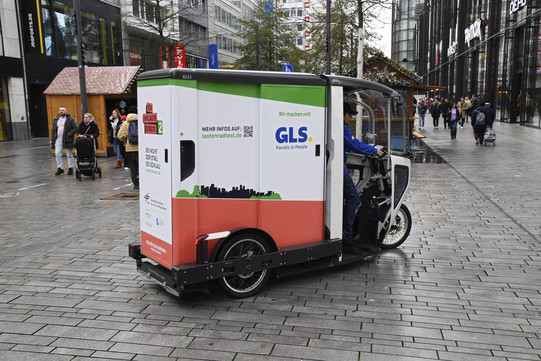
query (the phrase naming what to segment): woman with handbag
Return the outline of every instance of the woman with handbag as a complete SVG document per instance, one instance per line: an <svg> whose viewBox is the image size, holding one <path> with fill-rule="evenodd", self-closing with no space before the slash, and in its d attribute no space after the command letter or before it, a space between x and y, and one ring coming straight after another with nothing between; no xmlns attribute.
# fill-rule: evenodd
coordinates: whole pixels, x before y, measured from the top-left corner
<svg viewBox="0 0 541 361"><path fill-rule="evenodd" d="M113 144L113 148L117 158L117 162L116 163L115 168L121 168L123 161L122 150L121 152L122 143L117 137L118 132L122 124L121 115L119 109L113 109L113 110L109 119L107 126L110 131L109 141Z"/></svg>

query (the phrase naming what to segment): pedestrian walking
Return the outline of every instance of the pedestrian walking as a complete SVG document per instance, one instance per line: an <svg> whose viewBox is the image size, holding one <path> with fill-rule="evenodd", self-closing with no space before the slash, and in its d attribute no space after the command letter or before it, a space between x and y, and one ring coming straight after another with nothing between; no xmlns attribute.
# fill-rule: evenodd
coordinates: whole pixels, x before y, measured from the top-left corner
<svg viewBox="0 0 541 361"><path fill-rule="evenodd" d="M123 147L122 143L117 137L118 132L122 124L121 115L120 111L117 109L113 109L111 115L107 124L107 127L110 133L109 137L109 141L113 144L113 148L117 159L116 163L115 168L122 168L123 159L121 147Z"/></svg>
<svg viewBox="0 0 541 361"><path fill-rule="evenodd" d="M65 149L68 160L68 175L73 175L74 158L73 153L74 141L74 137L77 132L77 124L75 119L72 115L68 114L65 106L59 106L59 113L53 120L51 132L51 139L49 143L52 149L55 149L55 155L57 166L56 176L64 173L64 169L62 157L63 151Z"/></svg>
<svg viewBox="0 0 541 361"><path fill-rule="evenodd" d="M471 122L474 133L474 137L476 141L476 144L483 144L484 140L484 135L487 128L491 128L493 124L494 120L494 112L490 106L490 101L486 101L484 107L478 107L472 111L471 118ZM473 102L472 105L473 108Z"/></svg>
<svg viewBox="0 0 541 361"><path fill-rule="evenodd" d="M440 104L438 100L439 99L434 99L434 100L430 106L430 113L433 119L433 123L434 129L438 129L440 113Z"/></svg>
<svg viewBox="0 0 541 361"><path fill-rule="evenodd" d="M94 144L96 149L98 148L98 142L97 138L99 137L99 128L97 124L94 120L93 114L89 113L85 113L82 121L79 125L77 132L79 138L86 137L94 140Z"/></svg>
<svg viewBox="0 0 541 361"><path fill-rule="evenodd" d="M128 113L126 120L122 125L118 133L118 139L125 142L126 146L126 157L128 161L131 174L131 178L134 188L135 189L139 189L139 173L138 150L138 143L137 126L138 122L137 111L137 106L129 106ZM130 124L135 123L134 126Z"/></svg>
<svg viewBox="0 0 541 361"><path fill-rule="evenodd" d="M456 139L457 131L457 126L459 114L458 107L457 109L456 103L453 103L450 112L450 117L449 124L451 139Z"/></svg>
<svg viewBox="0 0 541 361"><path fill-rule="evenodd" d="M444 130L445 128L446 130L449 125L450 118L451 104L448 98L445 98L443 102L440 106L440 109L443 120L444 126Z"/></svg>
<svg viewBox="0 0 541 361"><path fill-rule="evenodd" d="M426 113L428 108L424 100L425 99L420 99L420 100L417 106L418 110L419 120L419 130L424 130L425 123L425 119Z"/></svg>
<svg viewBox="0 0 541 361"><path fill-rule="evenodd" d="M462 106L462 116L465 120L466 123L468 123L468 117L471 113L471 103L468 97L464 97L464 102Z"/></svg>

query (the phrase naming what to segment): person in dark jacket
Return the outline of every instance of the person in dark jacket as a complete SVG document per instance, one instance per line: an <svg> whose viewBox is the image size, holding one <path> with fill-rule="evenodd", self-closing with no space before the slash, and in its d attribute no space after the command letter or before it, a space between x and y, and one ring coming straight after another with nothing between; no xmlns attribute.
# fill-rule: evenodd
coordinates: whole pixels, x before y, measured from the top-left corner
<svg viewBox="0 0 541 361"><path fill-rule="evenodd" d="M490 101L486 101L484 106L477 107L471 114L471 122L474 132L474 137L476 140L476 144L483 144L484 139L484 135L487 128L492 128L495 116L493 111L490 106ZM479 124L478 117L479 112L484 114L484 120L483 124Z"/></svg>
<svg viewBox="0 0 541 361"><path fill-rule="evenodd" d="M97 139L99 135L99 128L94 119L93 115L90 113L86 113L84 116L84 120L80 123L77 131L78 137L87 137L93 139L95 144L96 150L98 147L98 141Z"/></svg>
<svg viewBox="0 0 541 361"><path fill-rule="evenodd" d="M436 99L435 99L430 106L430 108L429 110L433 120L434 129L438 129L439 121L440 113L441 115L440 108L440 102Z"/></svg>
<svg viewBox="0 0 541 361"><path fill-rule="evenodd" d="M352 245L357 245L353 235L353 226L355 219L355 214L359 200L359 195L352 179L344 166L344 192L343 235L343 240ZM371 145L365 144L354 137L351 133L348 127L349 124L357 112L352 109L349 103L343 103L344 113L344 164L347 160L347 152L350 152L367 155L377 154L379 156L384 155L383 151Z"/></svg>
<svg viewBox="0 0 541 361"><path fill-rule="evenodd" d="M425 116L428 108L423 99L420 99L419 104L417 105L419 117L419 130L424 130L425 120Z"/></svg>
<svg viewBox="0 0 541 361"><path fill-rule="evenodd" d="M77 124L75 119L72 115L68 114L65 106L59 106L59 114L54 118L52 126L50 145L52 149L55 149L55 155L57 166L56 176L64 173L64 169L62 157L63 150L65 150L67 155L69 171L68 169L68 175L73 175L74 158L73 154L74 142L74 136L77 131Z"/></svg>
<svg viewBox="0 0 541 361"><path fill-rule="evenodd" d="M444 128L446 129L450 122L451 108L451 104L449 100L449 99L446 98L442 104L441 103L440 109L444 124Z"/></svg>

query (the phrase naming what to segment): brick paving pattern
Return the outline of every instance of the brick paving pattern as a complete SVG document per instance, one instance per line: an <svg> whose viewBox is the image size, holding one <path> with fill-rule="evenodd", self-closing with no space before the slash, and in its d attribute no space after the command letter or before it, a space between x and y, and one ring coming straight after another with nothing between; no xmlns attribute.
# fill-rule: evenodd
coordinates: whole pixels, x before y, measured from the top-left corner
<svg viewBox="0 0 541 361"><path fill-rule="evenodd" d="M104 177L94 181L85 176L81 182L65 175L54 177L55 162L43 140L0 144L0 200L2 241L0 247L0 359L5 360L286 360L400 360L541 360L541 180L541 129L496 123L497 147L475 146L470 125L458 130L457 140L451 140L448 131L427 128L425 143L446 161L437 163L433 156L413 165L411 184L406 202L413 216L413 231L401 248L382 252L368 261L272 281L264 292L252 298L237 300L228 298L214 285L209 296L196 293L177 298L135 272L135 262L127 256L127 245L138 237L138 201L100 199L120 193L131 192L128 170L114 169L114 159L99 159Z"/></svg>

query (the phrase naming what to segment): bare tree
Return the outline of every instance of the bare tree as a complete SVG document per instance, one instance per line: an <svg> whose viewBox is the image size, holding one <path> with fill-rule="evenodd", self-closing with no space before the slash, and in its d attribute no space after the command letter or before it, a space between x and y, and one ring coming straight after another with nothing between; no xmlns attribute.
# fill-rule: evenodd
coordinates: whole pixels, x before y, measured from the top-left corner
<svg viewBox="0 0 541 361"><path fill-rule="evenodd" d="M362 65L365 59L379 51L371 46L366 46L364 40L376 41L380 36L378 29L374 30L373 22L378 24L378 13L381 9L375 8L373 3L370 7L366 1L357 4L342 0L334 0L331 5L331 73L350 76L358 76L358 67ZM325 70L325 58L322 54L326 53L326 35L325 12L316 13L310 27L312 47L309 52L310 58L309 71L322 74ZM364 24L362 30L362 42L359 42L359 24ZM360 21L358 13L359 5L363 9Z"/></svg>

